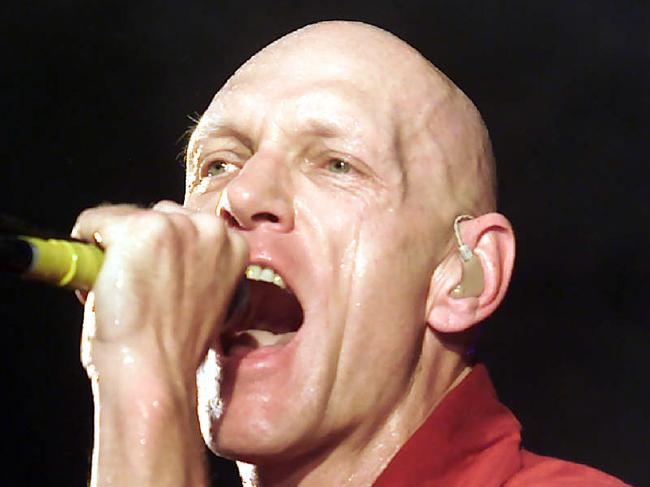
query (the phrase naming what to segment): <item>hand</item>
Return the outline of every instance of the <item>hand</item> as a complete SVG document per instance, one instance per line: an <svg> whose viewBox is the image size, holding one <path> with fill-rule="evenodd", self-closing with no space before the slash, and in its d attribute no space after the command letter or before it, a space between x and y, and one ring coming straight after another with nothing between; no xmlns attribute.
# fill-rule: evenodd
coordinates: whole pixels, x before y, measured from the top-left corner
<svg viewBox="0 0 650 487"><path fill-rule="evenodd" d="M203 486L208 484L196 407L196 370L221 328L237 282L242 276L248 253L246 242L241 236L227 228L222 220L212 215L191 211L171 202L161 202L149 211L125 205L101 207L84 211L77 220L72 236L89 241L97 241L106 251L103 265L91 293L87 296L82 343L82 360L91 378L95 405L95 436L91 485L152 486Z"/></svg>
<svg viewBox="0 0 650 487"><path fill-rule="evenodd" d="M139 360L143 362L140 366L156 368L171 381L181 381L188 389L193 387L196 369L203 359L210 343L220 331L234 290L243 273L247 258L247 244L241 236L226 227L223 221L215 216L186 209L172 202L160 202L151 211L125 205L100 207L84 211L79 217L72 236L91 242L99 237L106 252L105 261L87 303L84 333L87 340L84 364L88 370L103 375L117 373L120 365Z"/></svg>

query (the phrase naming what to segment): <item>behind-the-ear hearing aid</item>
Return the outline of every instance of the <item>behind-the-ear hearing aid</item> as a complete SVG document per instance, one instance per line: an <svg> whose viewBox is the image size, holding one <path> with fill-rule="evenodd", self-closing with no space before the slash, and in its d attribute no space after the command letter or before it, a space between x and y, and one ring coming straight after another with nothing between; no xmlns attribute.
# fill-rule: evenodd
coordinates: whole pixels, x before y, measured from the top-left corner
<svg viewBox="0 0 650 487"><path fill-rule="evenodd" d="M462 275L461 280L451 292L452 298L478 297L482 293L484 286L484 278L483 271L480 260L468 245L463 242L459 226L460 222L474 218L469 215L459 215L454 221L453 226L462 264Z"/></svg>

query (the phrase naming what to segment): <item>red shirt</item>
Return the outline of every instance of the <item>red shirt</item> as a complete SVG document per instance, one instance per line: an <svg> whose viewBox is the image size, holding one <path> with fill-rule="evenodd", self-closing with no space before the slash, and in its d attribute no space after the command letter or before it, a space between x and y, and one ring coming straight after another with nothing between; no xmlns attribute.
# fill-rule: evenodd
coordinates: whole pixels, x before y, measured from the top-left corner
<svg viewBox="0 0 650 487"><path fill-rule="evenodd" d="M587 466L533 454L522 449L520 445L520 424L510 411L498 400L487 371L483 365L477 365L444 399L394 457L375 483L373 487L540 487L544 486L563 487L618 487L626 485L618 479Z"/></svg>

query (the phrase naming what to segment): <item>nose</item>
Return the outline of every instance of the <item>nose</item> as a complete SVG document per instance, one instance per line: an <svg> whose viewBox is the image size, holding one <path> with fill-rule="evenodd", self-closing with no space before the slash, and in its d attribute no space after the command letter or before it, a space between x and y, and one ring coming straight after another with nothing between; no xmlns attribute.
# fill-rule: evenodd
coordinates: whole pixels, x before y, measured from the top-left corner
<svg viewBox="0 0 650 487"><path fill-rule="evenodd" d="M249 159L239 173L228 184L225 189L220 203L219 212L229 225L244 230L251 230L262 228L280 232L288 232L292 230L294 222L293 198L291 192L291 183L287 167L282 161L268 155L258 153Z"/></svg>

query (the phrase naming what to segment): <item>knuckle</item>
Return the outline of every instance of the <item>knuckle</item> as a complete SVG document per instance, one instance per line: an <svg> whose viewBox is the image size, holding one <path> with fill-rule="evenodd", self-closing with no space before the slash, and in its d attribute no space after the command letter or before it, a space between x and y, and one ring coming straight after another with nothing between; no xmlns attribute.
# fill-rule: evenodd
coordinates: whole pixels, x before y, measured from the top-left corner
<svg viewBox="0 0 650 487"><path fill-rule="evenodd" d="M91 217L96 210L96 208L87 208L83 210L82 210L77 217L75 224L75 228L76 227L80 225L82 221L86 220Z"/></svg>
<svg viewBox="0 0 650 487"><path fill-rule="evenodd" d="M179 204L172 200L167 199L163 199L158 202L158 204L166 205L171 206L177 207L181 207Z"/></svg>
<svg viewBox="0 0 650 487"><path fill-rule="evenodd" d="M71 237L75 238L79 238L81 237L80 232L80 225L78 219L77 219L70 232Z"/></svg>
<svg viewBox="0 0 650 487"><path fill-rule="evenodd" d="M78 219L80 219L89 216L87 215L96 210L94 209L96 208L84 208L79 214L77 218Z"/></svg>
<svg viewBox="0 0 650 487"><path fill-rule="evenodd" d="M171 203L173 203L169 200L160 200L152 206L152 209L155 210L159 210L163 208L171 206Z"/></svg>
<svg viewBox="0 0 650 487"><path fill-rule="evenodd" d="M177 203L171 200L161 200L152 206L152 209L158 211L174 212L181 213L185 213L186 209Z"/></svg>
<svg viewBox="0 0 650 487"><path fill-rule="evenodd" d="M93 219L93 218L97 213L97 208L86 208L79 213L71 230L71 236L78 238L84 238L83 232L87 233L89 228L86 228Z"/></svg>
<svg viewBox="0 0 650 487"><path fill-rule="evenodd" d="M192 241L196 240L199 236L199 230L193 221L188 217L184 215L178 215L174 220L176 224L177 230L180 231L182 237L187 240L188 239Z"/></svg>
<svg viewBox="0 0 650 487"><path fill-rule="evenodd" d="M140 229L146 239L153 245L160 247L187 245L198 237L198 230L191 220L187 216L180 214L175 214L161 213L150 211L138 218L133 222L135 227Z"/></svg>
<svg viewBox="0 0 650 487"><path fill-rule="evenodd" d="M163 241L171 236L174 230L173 226L169 218L163 214L157 214L152 212L152 213L145 215L135 215L131 218L129 223L133 230L142 234L148 239L156 242Z"/></svg>
<svg viewBox="0 0 650 487"><path fill-rule="evenodd" d="M212 244L218 243L222 244L226 236L226 232L224 227L219 220L210 215L198 213L192 217L206 241Z"/></svg>

